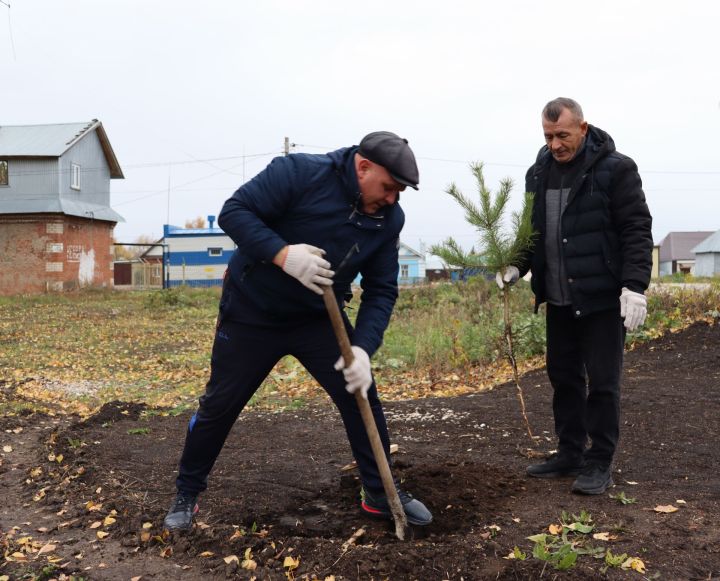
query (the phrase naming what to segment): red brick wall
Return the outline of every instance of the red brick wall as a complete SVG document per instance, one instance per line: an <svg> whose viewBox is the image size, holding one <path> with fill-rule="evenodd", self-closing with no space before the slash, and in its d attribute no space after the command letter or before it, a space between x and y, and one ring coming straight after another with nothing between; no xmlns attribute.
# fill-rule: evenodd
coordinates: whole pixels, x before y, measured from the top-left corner
<svg viewBox="0 0 720 581"><path fill-rule="evenodd" d="M84 287L112 287L113 276L112 263L112 235L115 223L58 214L0 214L0 295L6 295L78 289Z"/></svg>

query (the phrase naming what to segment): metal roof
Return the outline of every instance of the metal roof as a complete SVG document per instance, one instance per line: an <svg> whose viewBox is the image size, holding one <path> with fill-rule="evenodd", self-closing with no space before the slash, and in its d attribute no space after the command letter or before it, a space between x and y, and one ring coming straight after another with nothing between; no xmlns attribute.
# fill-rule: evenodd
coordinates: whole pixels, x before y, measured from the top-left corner
<svg viewBox="0 0 720 581"><path fill-rule="evenodd" d="M715 253L720 252L720 230L715 232L715 233L708 237L699 244L692 249L695 254L704 253Z"/></svg>
<svg viewBox="0 0 720 581"><path fill-rule="evenodd" d="M87 122L39 125L0 126L0 157L8 158L19 157L59 157L77 142L91 132L96 131L110 170L110 178L125 178L101 122L95 119Z"/></svg>
<svg viewBox="0 0 720 581"><path fill-rule="evenodd" d="M666 262L676 260L691 260L695 258L693 249L700 243L714 233L711 231L697 231L693 232L671 232L661 241L660 245L659 258L660 262Z"/></svg>

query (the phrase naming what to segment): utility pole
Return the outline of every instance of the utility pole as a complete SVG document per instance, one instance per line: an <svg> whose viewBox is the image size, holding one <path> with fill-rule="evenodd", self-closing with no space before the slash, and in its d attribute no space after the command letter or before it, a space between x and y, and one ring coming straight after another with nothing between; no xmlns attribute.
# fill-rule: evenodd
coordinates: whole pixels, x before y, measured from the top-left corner
<svg viewBox="0 0 720 581"><path fill-rule="evenodd" d="M284 139L284 156L288 156L290 147L289 139L290 138L286 137Z"/></svg>

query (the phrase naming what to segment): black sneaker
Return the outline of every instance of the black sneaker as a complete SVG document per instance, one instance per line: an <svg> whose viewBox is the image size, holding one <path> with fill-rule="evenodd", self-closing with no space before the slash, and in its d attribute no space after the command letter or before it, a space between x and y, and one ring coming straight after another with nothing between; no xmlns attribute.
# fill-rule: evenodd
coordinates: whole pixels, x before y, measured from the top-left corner
<svg viewBox="0 0 720 581"><path fill-rule="evenodd" d="M432 523L432 515L422 502L413 498L410 494L398 489L398 495L406 516L407 522L412 525L424 526ZM361 490L361 510L366 514L372 517L392 520L392 514L385 493L383 492L370 493L363 487Z"/></svg>
<svg viewBox="0 0 720 581"><path fill-rule="evenodd" d="M552 454L545 462L528 466L525 472L530 476L538 478L557 478L567 476L576 476L580 474L585 466L582 457L577 458L562 454Z"/></svg>
<svg viewBox="0 0 720 581"><path fill-rule="evenodd" d="M593 495L603 494L608 488L614 484L611 475L611 469L609 465L595 464L589 464L582 472L574 482L572 486L572 492L580 494Z"/></svg>
<svg viewBox="0 0 720 581"><path fill-rule="evenodd" d="M192 526L192 521L193 517L199 510L197 503L197 494L178 492L169 511L164 520L164 528L171 530L189 530Z"/></svg>

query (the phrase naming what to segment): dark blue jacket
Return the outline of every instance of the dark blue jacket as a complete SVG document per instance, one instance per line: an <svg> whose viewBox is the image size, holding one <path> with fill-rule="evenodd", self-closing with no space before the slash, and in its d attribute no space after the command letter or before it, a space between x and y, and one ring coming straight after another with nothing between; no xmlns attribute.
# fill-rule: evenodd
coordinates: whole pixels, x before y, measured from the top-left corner
<svg viewBox="0 0 720 581"><path fill-rule="evenodd" d="M631 158L616 151L614 141L605 131L589 124L580 172L571 187L566 206L561 217L561 254L565 265L574 317L579 317L618 307L622 286L642 294L647 288L651 278L653 241L651 232L652 220L646 201L636 164ZM521 275L532 269L531 285L536 297L536 309L546 298L545 280L546 192L550 166L554 161L546 145L540 150L536 162L526 173L526 191L534 193L532 224L538 233L533 250L519 266Z"/></svg>
<svg viewBox="0 0 720 581"><path fill-rule="evenodd" d="M225 305L227 317L257 324L281 325L309 317L327 316L322 297L314 293L272 263L272 259L285 245L304 243L326 250L325 257L335 269L355 243L359 249L335 276L333 288L340 305L350 290L350 284L360 272L362 293L352 341L372 355L380 345L397 297L398 257L399 235L404 223L404 213L398 204L386 206L373 215L365 215L358 210L360 194L354 163L357 146L319 155L297 154L276 158L261 173L238 189L225 203L217 222L238 246L229 263L231 294L222 300L234 301L235 305Z"/></svg>

